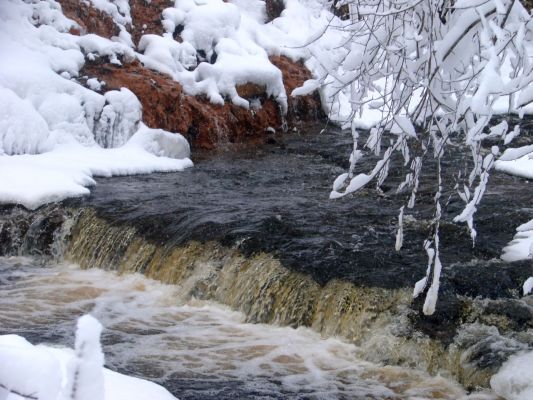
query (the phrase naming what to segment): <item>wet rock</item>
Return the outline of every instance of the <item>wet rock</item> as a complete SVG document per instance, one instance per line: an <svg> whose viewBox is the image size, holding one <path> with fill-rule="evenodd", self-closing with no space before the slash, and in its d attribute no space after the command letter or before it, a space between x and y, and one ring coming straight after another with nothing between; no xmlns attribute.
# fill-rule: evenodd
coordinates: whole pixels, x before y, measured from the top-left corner
<svg viewBox="0 0 533 400"><path fill-rule="evenodd" d="M35 212L28 211L18 206L0 208L0 256L10 256L20 254L38 256L56 256L59 249L53 246L59 246L59 234L69 216L67 212L58 208L50 207L45 207Z"/></svg>
<svg viewBox="0 0 533 400"><path fill-rule="evenodd" d="M81 2L78 0L57 0L61 5L64 15L75 21L80 26L81 30L73 29L70 33L78 35L92 33L106 38L110 38L116 36L120 33L120 29L114 22L111 16L91 6L85 2Z"/></svg>
<svg viewBox="0 0 533 400"><path fill-rule="evenodd" d="M127 86L141 101L143 108L143 120L150 128L158 128L181 133L189 140L193 148L213 149L221 145L232 143L263 143L267 138L266 129L272 127L278 131L283 130L283 119L280 108L274 99L267 98L264 90L261 86L249 84L241 85L238 89L241 95L259 105L248 110L235 105L228 101L223 106L210 103L204 96L193 97L185 94L180 84L167 76L145 68L138 62L127 63L122 66L99 62L88 62L81 73L105 81L107 90L119 89ZM316 119L323 116L318 96L311 95L300 98L289 98L289 110L286 122L292 126L302 120ZM282 71L286 80L286 89L288 93L309 78L310 74L303 65L295 63L284 57L274 57L273 61Z"/></svg>
<svg viewBox="0 0 533 400"><path fill-rule="evenodd" d="M424 315L422 312L422 307L426 296L420 296L413 301L412 306L418 313L410 315L413 326L419 331L427 335L432 339L436 339L447 345L452 343L456 334L456 331L461 321L462 313L462 302L452 294L440 293L438 307L433 315Z"/></svg>
<svg viewBox="0 0 533 400"><path fill-rule="evenodd" d="M146 34L154 34L161 35L164 31L161 21L162 21L162 11L166 8L174 6L174 1L170 0L153 0L149 1L143 0L131 0L130 2L132 22L131 32L132 39L135 45L137 45L141 37Z"/></svg>
<svg viewBox="0 0 533 400"><path fill-rule="evenodd" d="M524 301L516 299L503 299L501 300L495 300L487 301L482 308L482 314L478 317L479 321L487 325L496 326L501 332L514 331L522 331L533 328L533 307L527 305Z"/></svg>
<svg viewBox="0 0 533 400"><path fill-rule="evenodd" d="M288 119L292 121L297 120L315 120L326 117L321 105L321 101L318 92L307 96L291 96L292 91L298 87L302 86L305 81L312 78L310 71L305 67L301 61L295 62L284 56L270 56L269 59L274 65L282 71L283 80L288 99L289 110L288 111Z"/></svg>
<svg viewBox="0 0 533 400"><path fill-rule="evenodd" d="M504 362L511 356L528 349L528 345L511 337L502 336L496 327L479 324L468 324L463 326L456 338L452 351L459 351L460 357L458 361L458 370L456 373L462 383L469 389L473 389L478 385L488 386L490 377L497 372Z"/></svg>
<svg viewBox="0 0 533 400"><path fill-rule="evenodd" d="M265 2L267 17L267 22L269 22L279 17L285 8L284 1L282 0L266 0Z"/></svg>
<svg viewBox="0 0 533 400"><path fill-rule="evenodd" d="M350 19L350 11L349 6L348 4L344 4L340 5L339 3L342 3L338 0L334 0L330 10L334 13L333 14L340 18L342 20L346 20Z"/></svg>

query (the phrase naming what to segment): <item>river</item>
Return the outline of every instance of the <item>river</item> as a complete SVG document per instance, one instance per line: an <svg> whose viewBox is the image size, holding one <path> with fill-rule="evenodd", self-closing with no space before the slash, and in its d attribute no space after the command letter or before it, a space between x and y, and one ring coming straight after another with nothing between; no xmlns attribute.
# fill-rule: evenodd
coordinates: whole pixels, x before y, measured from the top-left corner
<svg viewBox="0 0 533 400"><path fill-rule="evenodd" d="M28 212L18 207L3 207L0 217L1 284L0 289L0 333L19 333L31 341L72 345L75 319L85 312L93 312L106 327L103 342L109 368L158 381L182 399L236 398L371 399L460 398L473 390L469 398L495 398L476 393L511 355L533 347L533 306L520 296L520 286L531 273L530 262L505 263L498 259L503 246L512 239L516 226L533 218L533 187L518 178L495 173L477 217L478 241L473 249L466 227L447 222L441 224L443 279L436 315L425 318L411 296L413 284L425 274L426 260L421 246L431 218L435 181L425 177L421 183L418 206L406 220L404 249L394 252L397 217L403 196L394 190L404 171L401 163L393 164L390 181L379 194L366 188L360 194L335 201L327 199L333 178L346 169L351 139L342 131L315 126L305 135L294 134L274 138L262 148L234 148L216 153L196 153L195 168L179 173L98 179L91 195ZM443 211L448 222L463 204L451 199ZM446 157L445 164L463 166L467 156L457 152ZM371 167L370 159L362 164L362 172Z"/></svg>

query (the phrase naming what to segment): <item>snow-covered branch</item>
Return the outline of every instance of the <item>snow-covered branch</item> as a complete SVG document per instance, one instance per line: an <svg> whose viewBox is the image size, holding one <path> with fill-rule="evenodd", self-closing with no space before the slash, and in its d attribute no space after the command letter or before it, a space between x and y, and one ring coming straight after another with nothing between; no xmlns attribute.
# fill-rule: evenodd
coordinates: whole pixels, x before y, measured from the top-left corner
<svg viewBox="0 0 533 400"><path fill-rule="evenodd" d="M387 178L389 166L394 157L400 157L407 166L414 155L410 170L398 188L399 193L410 187L406 208L414 207L420 175L431 160L439 166L435 181L436 209L432 239L434 253L422 288L417 284L417 295L426 289L432 275L433 279L423 311L429 315L434 312L441 266L438 256L438 227L441 216L439 197L443 192L440 161L447 151L465 148L472 153L471 172L466 174L456 171L455 188L466 207L453 221L466 223L474 241L476 234L473 217L485 191L491 169L500 153L499 147L494 145L486 156L481 143L487 138L498 139L506 145L517 135L518 127L510 129L505 122L486 130L495 112L520 112L524 106L533 100L533 67L530 63L530 41L533 36L531 17L517 0L419 0L409 1L387 0L352 0L342 3L350 5L351 21L344 29L349 35L342 60L329 68L319 80L336 87L332 95L349 97L352 112L350 120L354 142L349 171L336 178L330 198L338 198L356 191L374 181L378 189ZM370 111L378 115L362 151L357 144L361 122ZM357 162L364 155L364 149L381 157L371 172L358 172ZM401 247L403 233L401 225L398 234L397 248ZM403 206L398 219L403 220Z"/></svg>

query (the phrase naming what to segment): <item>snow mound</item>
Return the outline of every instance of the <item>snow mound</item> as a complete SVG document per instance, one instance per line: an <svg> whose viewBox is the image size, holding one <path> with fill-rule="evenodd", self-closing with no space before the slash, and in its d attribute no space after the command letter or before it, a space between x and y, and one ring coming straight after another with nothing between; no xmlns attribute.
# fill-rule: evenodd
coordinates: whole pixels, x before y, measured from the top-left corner
<svg viewBox="0 0 533 400"><path fill-rule="evenodd" d="M0 364L9 368L0 368L0 398L7 400L22 400L29 395L40 400L62 400L67 399L86 400L176 400L165 388L154 383L114 372L104 368L104 357L100 344L100 336L102 328L99 322L90 315L85 315L78 320L76 336L75 350L41 345L34 346L22 337L15 335L0 335Z"/></svg>
<svg viewBox="0 0 533 400"><path fill-rule="evenodd" d="M503 397L507 400L529 400L533 399L533 351L511 357L491 379L490 382L492 389L499 395Z"/></svg>

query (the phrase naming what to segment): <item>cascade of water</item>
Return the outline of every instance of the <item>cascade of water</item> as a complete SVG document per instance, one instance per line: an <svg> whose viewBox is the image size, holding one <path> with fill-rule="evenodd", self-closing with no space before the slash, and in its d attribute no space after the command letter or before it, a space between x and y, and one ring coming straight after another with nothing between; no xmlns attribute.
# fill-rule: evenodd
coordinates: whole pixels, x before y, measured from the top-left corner
<svg viewBox="0 0 533 400"><path fill-rule="evenodd" d="M507 357L523 349L533 338L531 332L513 332L506 303L489 302L485 300L467 300L461 319L468 323L460 328L451 344L422 334L415 328L416 312L410 307L411 297L410 288L391 289L359 286L340 280L332 280L324 285L317 284L310 276L287 269L273 255L262 253L244 257L237 248L226 247L214 241L204 243L193 241L176 246L170 237L167 243L153 243L142 237L134 226L112 224L97 216L94 210L87 208L74 210L48 207L33 214L14 209L10 217L0 221L0 247L2 254L41 255L78 264L83 268L98 268L125 273L140 273L164 283L179 286L180 301L188 301L193 298L219 302L244 313L247 322L275 324L296 327L310 327L324 337L340 336L358 346L358 356L374 362L422 368L430 372L449 371L466 387L487 386L490 377ZM513 306L525 313L531 312L516 300ZM497 345L500 351L493 356L491 348Z"/></svg>

